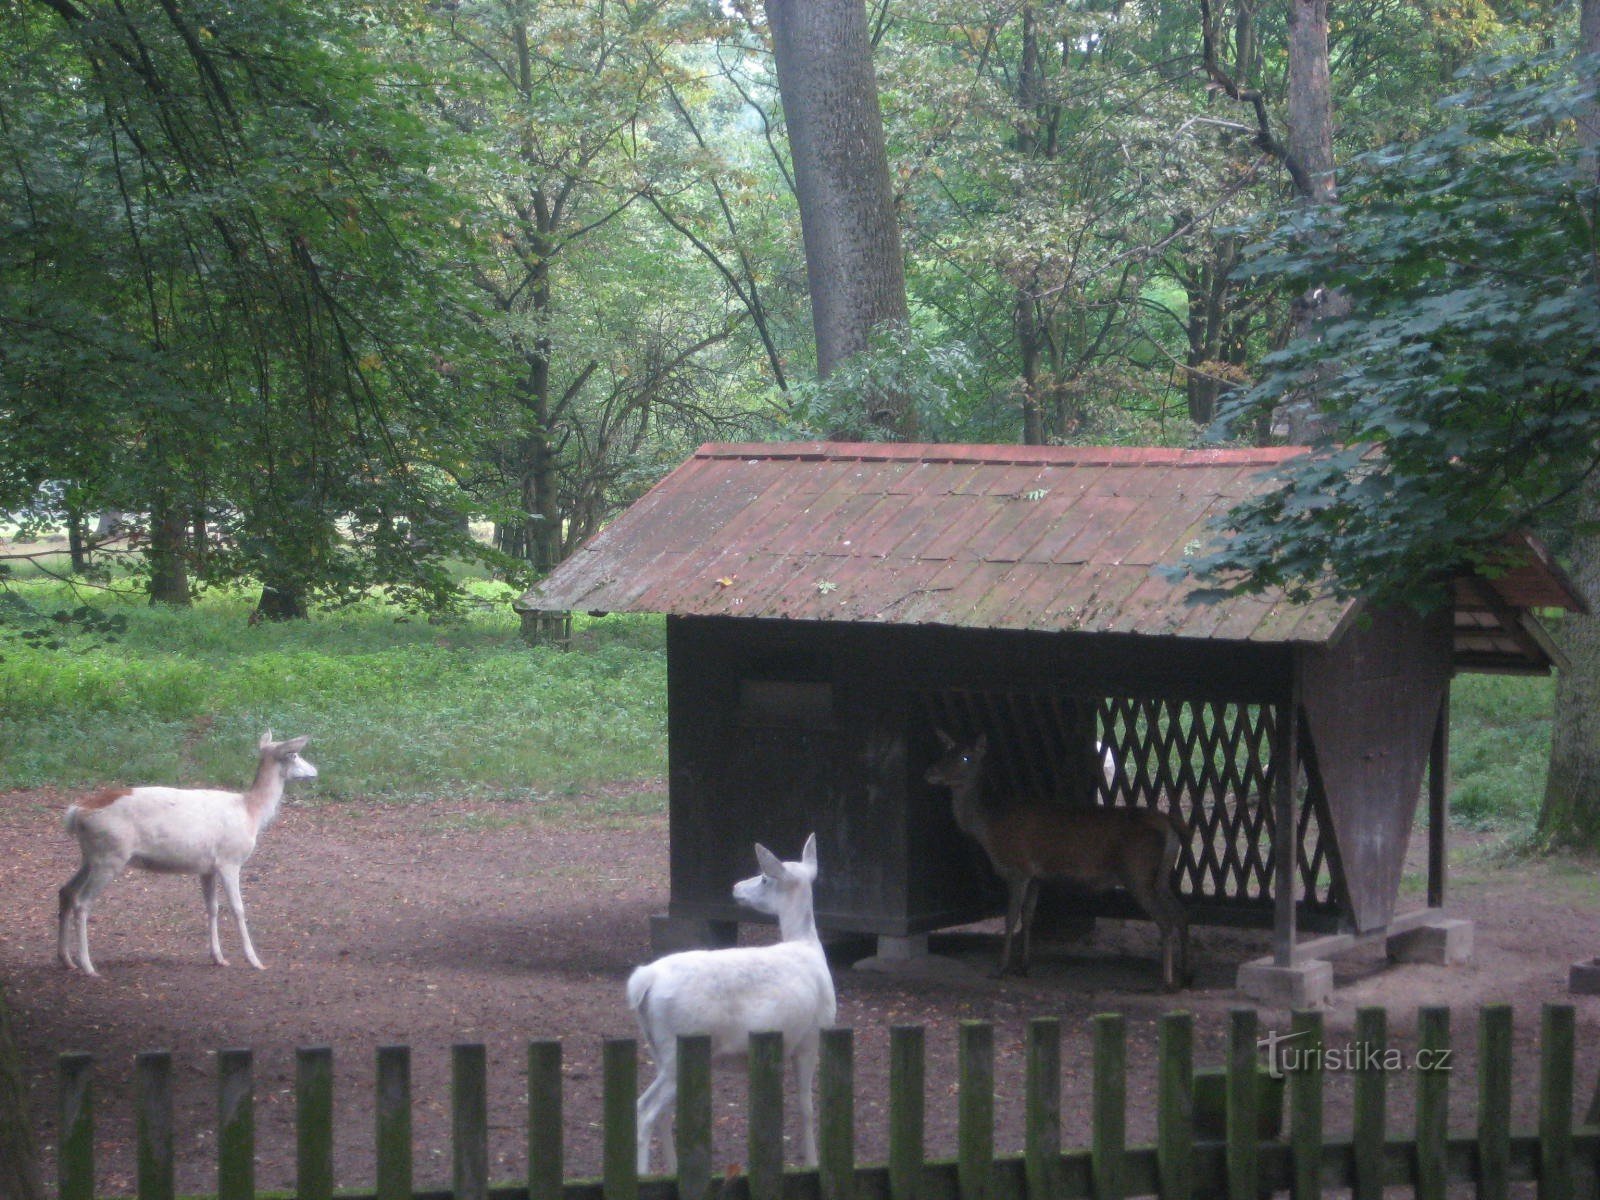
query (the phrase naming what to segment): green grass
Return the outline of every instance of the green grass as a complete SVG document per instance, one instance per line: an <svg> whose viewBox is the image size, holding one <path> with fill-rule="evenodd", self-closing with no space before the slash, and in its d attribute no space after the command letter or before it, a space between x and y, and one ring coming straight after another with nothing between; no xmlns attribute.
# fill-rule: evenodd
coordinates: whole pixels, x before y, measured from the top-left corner
<svg viewBox="0 0 1600 1200"><path fill-rule="evenodd" d="M375 602L302 622L247 626L254 593L213 594L191 611L153 609L133 599L97 596L94 606L126 617L126 631L115 640L47 622L58 649L28 644L0 612L0 789L164 781L243 785L256 735L269 725L280 735L310 733L321 778L297 791L303 801L372 797L406 800L464 796L532 803L554 820L577 811L622 820L664 805L658 789L595 789L595 783L654 778L666 773L664 625L653 617L580 621L573 651L528 647L519 640L509 587L474 583L478 603L467 618L436 625ZM1553 689L1551 680L1468 675L1453 686L1452 822L1502 832L1513 840L1530 834L1543 790ZM58 585L35 579L14 584L14 592L42 613L74 609L83 601ZM492 812L461 819L482 822L522 818Z"/></svg>
<svg viewBox="0 0 1600 1200"><path fill-rule="evenodd" d="M482 582L473 586L481 602L466 619L436 625L375 602L300 622L247 625L253 595L213 595L191 611L162 610L101 595L93 604L125 615L127 630L114 640L61 627L56 649L25 643L14 622L0 627L0 789L117 781L246 782L255 738L269 725L279 735L310 733L321 778L296 789L307 800L371 796L418 800L438 795L519 796L574 792L595 781L651 777L665 770L665 680L662 623L646 617L579 622L575 651L528 647L518 639L509 588ZM16 591L43 613L75 609L81 601L56 585L25 581Z"/></svg>

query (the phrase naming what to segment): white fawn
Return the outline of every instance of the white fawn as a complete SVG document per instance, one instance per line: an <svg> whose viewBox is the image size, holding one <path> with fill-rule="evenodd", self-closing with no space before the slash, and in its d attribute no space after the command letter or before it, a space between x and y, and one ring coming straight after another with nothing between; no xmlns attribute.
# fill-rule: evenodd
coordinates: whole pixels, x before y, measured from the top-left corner
<svg viewBox="0 0 1600 1200"><path fill-rule="evenodd" d="M263 968L249 937L239 883L240 870L255 848L258 835L276 816L286 780L316 777L318 771L299 754L309 740L306 736L275 743L269 730L260 738L258 768L252 786L245 792L164 787L106 788L67 808L64 828L78 838L83 864L59 892L58 955L63 964L96 975L88 948L88 923L93 900L128 866L155 872L199 875L207 913L212 961L227 966L219 940L217 884L220 880L234 918L245 957L254 968ZM71 944L74 925L77 933L76 962Z"/></svg>
<svg viewBox="0 0 1600 1200"><path fill-rule="evenodd" d="M986 805L983 784L987 738L981 733L973 744L960 744L943 731L936 731L947 752L924 773L926 782L951 789L953 815L959 827L981 845L1009 891L1000 976L1013 969L1013 934L1020 929L1022 946L1018 973L1027 973L1030 957L1030 932L1041 880L1066 880L1097 889L1120 885L1128 890L1161 930L1163 986L1176 991L1187 977L1187 916L1172 884L1172 873L1187 833L1173 815L1153 809L1094 805L1071 807L1024 797L996 797L998 804ZM1102 766L1113 761L1102 747Z"/></svg>
<svg viewBox="0 0 1600 1200"><path fill-rule="evenodd" d="M735 900L778 919L782 941L772 945L688 951L668 955L632 971L625 991L658 1072L637 1103L637 1170L648 1172L651 1137L658 1120L676 1101L678 1036L708 1034L714 1059L745 1057L751 1032L781 1032L785 1058L793 1062L801 1116L804 1162L816 1165L817 1147L813 1087L819 1056L821 1029L831 1026L837 1013L833 982L813 917L812 885L817 874L816 835L807 838L800 862L782 862L760 844L754 847L762 873L733 885ZM677 1160L668 1122L661 1141L667 1173L675 1172Z"/></svg>

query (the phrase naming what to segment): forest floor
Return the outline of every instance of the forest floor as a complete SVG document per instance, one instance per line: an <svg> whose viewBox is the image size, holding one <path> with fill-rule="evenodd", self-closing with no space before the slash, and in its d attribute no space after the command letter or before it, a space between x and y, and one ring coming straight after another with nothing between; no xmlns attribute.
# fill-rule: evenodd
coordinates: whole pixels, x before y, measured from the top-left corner
<svg viewBox="0 0 1600 1200"><path fill-rule="evenodd" d="M97 906L91 943L100 979L69 972L55 962L56 890L77 867L77 848L58 826L66 795L37 791L0 794L0 978L10 991L46 1167L54 1163L56 1055L74 1049L94 1054L99 1194L133 1193L132 1055L146 1049L173 1052L179 1191L214 1190L215 1050L253 1048L258 1188L291 1188L294 1174L293 1089L295 1047L332 1046L335 1058L336 1180L340 1187L371 1186L374 1048L391 1042L411 1045L418 1186L447 1184L450 1170L448 1084L452 1043L485 1043L489 1060L492 1175L502 1181L524 1175L526 1042L547 1037L563 1041L568 1174L595 1174L600 1163L601 1039L636 1034L621 991L629 969L649 957L648 918L667 904L667 819L654 813L550 823L524 804L489 802L287 804L244 872L244 894L264 973L244 966L226 916L223 945L236 962L227 970L208 963L199 890L192 879L134 874L116 882ZM1043 947L1029 979L993 980L994 938L968 936L943 942L943 969L916 975L869 974L835 962L841 1024L855 1029L858 1160L882 1160L889 1027L916 1023L927 1027L928 1151L950 1154L956 1129L955 1064L958 1022L973 1018L995 1023L997 1150L1019 1151L1026 1020L1049 1014L1063 1019L1063 1144L1088 1144L1090 1015L1115 1010L1127 1018L1130 1139L1153 1136L1155 1021L1173 1008L1196 1013L1196 1062L1220 1065L1238 964L1267 951L1265 932L1198 928L1194 940L1195 986L1175 997L1159 992L1154 929L1142 922L1103 921L1086 940ZM1337 994L1327 1013L1331 1044L1349 1040L1358 1006L1387 1006L1392 1044L1412 1046L1417 1005L1450 1005L1456 1047L1451 1124L1471 1128L1477 1012L1486 1003L1515 1005L1518 1122L1532 1122L1540 1005L1566 1001L1576 1005L1579 1106L1586 1106L1600 1071L1600 998L1567 995L1569 965L1600 953L1600 863L1562 858L1505 861L1474 836L1452 846L1452 913L1476 921L1476 959L1467 967L1387 966L1380 945L1336 959ZM720 1070L715 1110L718 1167L741 1161L743 1080ZM1392 1135L1408 1130L1414 1077L1402 1071L1390 1082ZM1348 1127L1349 1075L1329 1078L1328 1129ZM1288 1014L1263 1010L1262 1029L1284 1029ZM1400 907L1421 904L1410 873ZM615 790L661 789L658 780Z"/></svg>

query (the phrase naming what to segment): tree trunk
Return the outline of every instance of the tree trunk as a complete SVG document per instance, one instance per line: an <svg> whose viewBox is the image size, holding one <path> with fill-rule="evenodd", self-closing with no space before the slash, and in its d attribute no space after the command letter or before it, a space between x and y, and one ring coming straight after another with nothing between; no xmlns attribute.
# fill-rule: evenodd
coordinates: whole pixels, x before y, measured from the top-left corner
<svg viewBox="0 0 1600 1200"><path fill-rule="evenodd" d="M7 1200L44 1200L45 1193L40 1176L37 1153L20 1059L4 989L0 987L0 1198Z"/></svg>
<svg viewBox="0 0 1600 1200"><path fill-rule="evenodd" d="M794 167L820 376L826 376L838 363L868 348L868 333L876 324L908 320L901 250L863 0L766 0L765 10L772 37L777 77ZM873 397L873 419L907 438L915 435L915 411L906 396Z"/></svg>
<svg viewBox="0 0 1600 1200"><path fill-rule="evenodd" d="M252 619L254 621L263 619L276 621L304 619L308 617L308 601L304 589L298 585L286 583L274 584L264 584Z"/></svg>
<svg viewBox="0 0 1600 1200"><path fill-rule="evenodd" d="M73 574L82 576L88 569L90 564L86 541L86 518L82 510L75 507L69 507L66 516L70 568Z"/></svg>
<svg viewBox="0 0 1600 1200"><path fill-rule="evenodd" d="M1539 840L1547 846L1579 845L1592 848L1600 845L1600 615L1572 614L1565 620L1561 642L1570 664L1558 676L1552 731L1551 754L1538 825ZM1600 605L1600 533L1586 532L1575 539L1572 549L1572 575L1578 588L1591 604ZM1600 105L1590 104L1580 116L1578 123L1586 173L1600 177ZM1580 21L1580 53L1600 54L1600 0L1583 0ZM1592 474L1585 483L1580 506L1580 524L1593 528L1600 515L1600 479Z"/></svg>
<svg viewBox="0 0 1600 1200"><path fill-rule="evenodd" d="M148 557L151 567L149 590L151 603L187 607L191 606L187 561L189 526L184 508L168 490L160 490L151 505Z"/></svg>

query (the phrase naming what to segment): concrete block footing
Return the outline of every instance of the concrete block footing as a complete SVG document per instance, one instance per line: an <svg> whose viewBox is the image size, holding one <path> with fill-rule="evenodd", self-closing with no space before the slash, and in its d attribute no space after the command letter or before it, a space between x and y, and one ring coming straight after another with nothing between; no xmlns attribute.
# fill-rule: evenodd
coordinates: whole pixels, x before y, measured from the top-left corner
<svg viewBox="0 0 1600 1200"><path fill-rule="evenodd" d="M1471 921L1453 918L1440 918L1391 935L1386 940L1387 955L1390 961L1442 965L1462 965L1472 961L1474 946L1474 927Z"/></svg>
<svg viewBox="0 0 1600 1200"><path fill-rule="evenodd" d="M1269 957L1245 962L1240 966L1237 979L1237 989L1246 997L1260 1004L1278 1008L1304 1008L1321 1006L1331 997L1333 990L1333 973L1331 963L1325 960L1309 960L1289 965L1279 965Z"/></svg>
<svg viewBox="0 0 1600 1200"><path fill-rule="evenodd" d="M1572 964L1569 975L1569 992L1581 995L1600 995L1600 957Z"/></svg>

